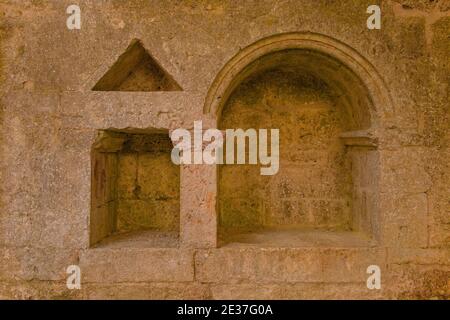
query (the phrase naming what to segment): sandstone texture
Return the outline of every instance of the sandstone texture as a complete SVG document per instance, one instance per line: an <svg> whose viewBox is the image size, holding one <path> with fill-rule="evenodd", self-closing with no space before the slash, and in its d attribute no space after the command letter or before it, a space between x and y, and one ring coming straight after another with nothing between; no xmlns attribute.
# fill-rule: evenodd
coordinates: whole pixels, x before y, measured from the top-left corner
<svg viewBox="0 0 450 320"><path fill-rule="evenodd" d="M270 1L213 1L79 0L81 29L70 30L66 27L68 0L0 0L0 299L450 299L450 1L392 0L366 1L292 0ZM275 176L262 176L259 165L176 165L170 160L173 144L169 135L177 128L193 129L194 121L201 121L204 129L280 129L280 169ZM368 30L366 8L374 3L381 7L381 30ZM69 289L66 285L68 266L80 266L81 289ZM381 289L367 288L367 267L377 265L381 271Z"/></svg>

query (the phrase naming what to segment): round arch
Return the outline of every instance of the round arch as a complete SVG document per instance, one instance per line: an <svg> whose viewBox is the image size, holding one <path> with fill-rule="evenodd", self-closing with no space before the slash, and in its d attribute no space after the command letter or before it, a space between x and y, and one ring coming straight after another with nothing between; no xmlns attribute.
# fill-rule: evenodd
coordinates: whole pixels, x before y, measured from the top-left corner
<svg viewBox="0 0 450 320"><path fill-rule="evenodd" d="M365 105L365 110L353 110L357 113L363 113L367 111L370 121L362 128L356 129L377 129L380 119L390 118L394 114L394 110L389 93L381 76L370 62L349 46L335 39L324 35L313 33L302 33L296 32L275 35L264 38L246 47L229 60L217 75L210 88L206 97L203 112L219 122L223 106L236 87L251 75L261 70L276 66L278 64L288 63L299 65L307 71L327 80L333 85L339 85L341 91L352 91L353 101L346 101L355 109ZM283 52L298 57L307 57L307 59L285 59ZM320 66L320 69L312 70L313 66Z"/></svg>

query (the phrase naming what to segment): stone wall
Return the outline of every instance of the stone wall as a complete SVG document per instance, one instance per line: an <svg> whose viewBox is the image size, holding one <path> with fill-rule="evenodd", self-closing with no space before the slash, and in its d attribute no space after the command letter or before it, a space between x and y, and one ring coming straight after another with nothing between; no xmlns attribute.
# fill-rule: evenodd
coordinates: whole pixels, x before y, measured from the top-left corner
<svg viewBox="0 0 450 320"><path fill-rule="evenodd" d="M225 228L250 228L282 226L339 229L349 229L351 225L351 195L352 185L350 163L346 159L346 151L340 137L346 122L343 109L334 104L326 84L299 69L288 71L271 70L257 76L240 85L222 111L220 128L264 129L279 128L280 142L280 171L274 176L261 176L259 166L251 165L224 165L220 171L219 193L220 219L219 224Z"/></svg>
<svg viewBox="0 0 450 320"><path fill-rule="evenodd" d="M145 131L109 131L99 131L97 140L94 145L92 155L92 203L90 219L90 245L94 244L109 236L137 231L152 230L172 232L179 232L179 198L180 180L179 167L172 163L171 158L172 143L168 133L155 130Z"/></svg>
<svg viewBox="0 0 450 320"><path fill-rule="evenodd" d="M201 299L398 298L450 298L450 257L450 112L449 101L450 3L446 0L427 1L391 0L375 1L382 10L382 30L368 30L366 26L368 1L289 0L277 1L80 1L82 30L68 30L66 9L73 1L31 1L0 0L0 149L0 297L8 299L181 298ZM199 165L172 166L167 152L128 148L125 142L141 136L165 135L177 128L191 129L195 120L203 120L204 129L237 125L280 126L280 143L290 136L292 149L282 145L280 172L265 183L255 168ZM272 197L239 194L238 200L262 199L272 209L274 229L226 235L226 240L221 240L223 204L228 186L238 188L240 183L256 184L252 192L270 192ZM322 190L327 196L308 196L307 205L321 214L337 209L339 228L323 228L311 210L308 228L282 230L283 224L303 223L301 214L290 220L282 213L301 212L302 192ZM369 290L366 285L368 265L381 267L382 290ZM69 264L81 267L81 290L70 290L65 286ZM258 93L261 89L273 117L265 119L266 112L251 112L249 106L264 107ZM298 64L305 70L295 85L284 85L297 78L289 75ZM316 160L318 165L306 176L296 167ZM281 180L293 179L284 195ZM321 103L320 111L301 111ZM247 212L250 204L239 204L239 212ZM300 50L285 60L286 50ZM232 182L232 175L246 177ZM349 202L352 209L339 209ZM278 92L280 99L274 99L271 93ZM279 57L265 59L279 51Z"/></svg>

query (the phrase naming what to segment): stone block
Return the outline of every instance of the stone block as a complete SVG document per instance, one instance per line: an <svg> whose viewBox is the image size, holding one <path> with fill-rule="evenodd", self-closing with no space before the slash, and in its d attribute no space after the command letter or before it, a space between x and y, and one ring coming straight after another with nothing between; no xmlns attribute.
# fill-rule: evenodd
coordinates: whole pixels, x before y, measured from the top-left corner
<svg viewBox="0 0 450 320"><path fill-rule="evenodd" d="M244 281L250 281L258 283L293 283L304 282L319 283L325 281L338 283L355 282L365 282L368 276L366 272L369 265L377 265L385 271L386 266L385 250L380 249L348 249L286 248L223 248L215 251L198 251L195 256L196 276L200 282L221 283L240 283Z"/></svg>
<svg viewBox="0 0 450 320"><path fill-rule="evenodd" d="M217 187L215 183L215 179L217 172L215 166L199 165L190 165L186 166L181 166L180 211L180 233L181 245L186 247L203 248L207 248L216 247L217 241L217 222L216 203Z"/></svg>
<svg viewBox="0 0 450 320"><path fill-rule="evenodd" d="M96 248L82 252L80 258L80 266L84 283L109 283L132 282L180 282L193 281L194 277L193 260L193 252L189 250L173 249L130 248L119 248L115 249L103 248Z"/></svg>
<svg viewBox="0 0 450 320"><path fill-rule="evenodd" d="M344 300L351 299L362 300L385 299L384 290L369 290L364 283L341 283L337 284L333 283L315 283L277 284L258 284L244 283L242 284L217 284L211 285L211 294L213 299L228 300L270 300L274 299L279 300L300 300L321 299Z"/></svg>
<svg viewBox="0 0 450 320"><path fill-rule="evenodd" d="M420 194L404 196L399 198L392 198L382 204L381 211L383 214L385 240L387 245L397 247L422 248L427 246L428 240L428 200L425 192Z"/></svg>
<svg viewBox="0 0 450 320"><path fill-rule="evenodd" d="M423 148L415 148L411 147L394 151L384 151L380 153L380 188L386 193L393 193L398 195L402 194L426 192L431 187L432 183L429 175L425 169L424 155L427 151Z"/></svg>

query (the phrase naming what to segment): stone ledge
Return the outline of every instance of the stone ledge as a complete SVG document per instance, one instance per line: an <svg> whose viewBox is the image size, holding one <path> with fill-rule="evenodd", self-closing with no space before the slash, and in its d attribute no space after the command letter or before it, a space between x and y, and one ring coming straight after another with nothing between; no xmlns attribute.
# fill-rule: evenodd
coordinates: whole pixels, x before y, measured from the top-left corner
<svg viewBox="0 0 450 320"><path fill-rule="evenodd" d="M189 250L169 249L139 248L97 248L95 249L90 249L82 253L80 257L80 265L83 283L97 283L144 282L169 282L192 281L194 277L193 251Z"/></svg>
<svg viewBox="0 0 450 320"><path fill-rule="evenodd" d="M369 265L378 265L382 270L386 268L386 251L382 248L354 248L350 249L340 248L225 248L213 250L197 250L195 257L196 280L208 283L234 284L249 281L261 283L287 283L310 282L323 282L327 281L339 283L346 282L362 282L368 280L366 270Z"/></svg>

